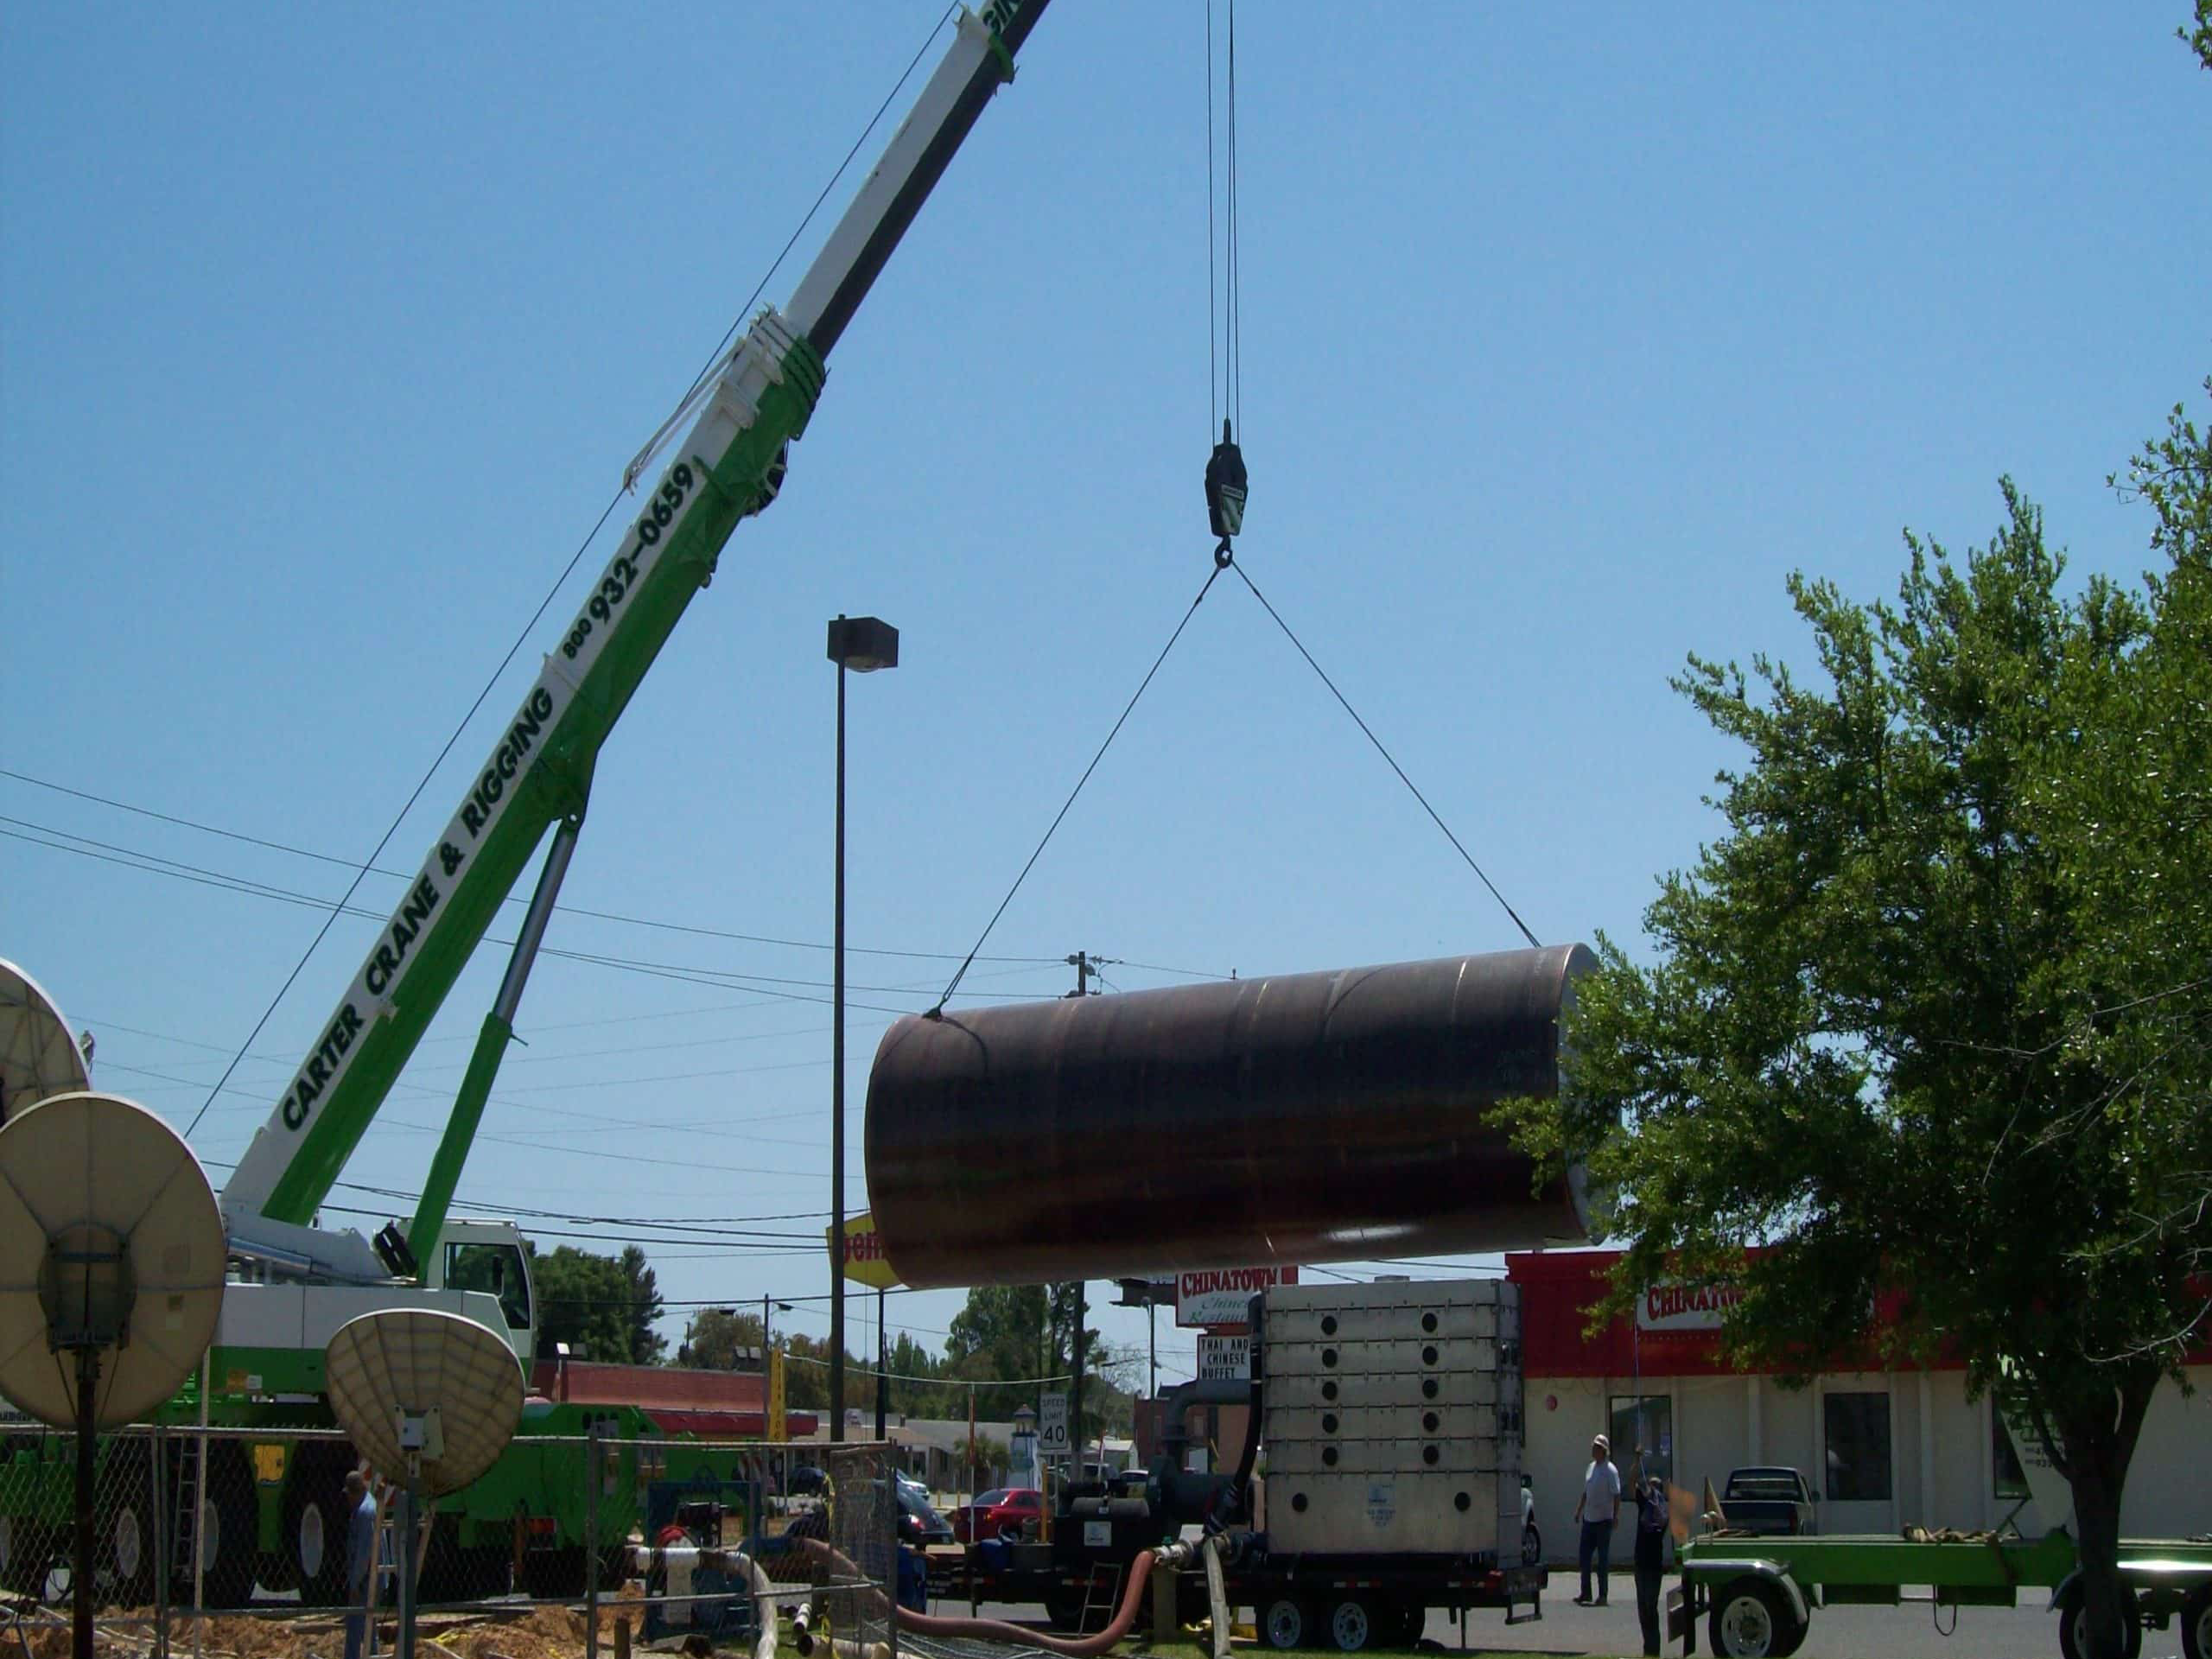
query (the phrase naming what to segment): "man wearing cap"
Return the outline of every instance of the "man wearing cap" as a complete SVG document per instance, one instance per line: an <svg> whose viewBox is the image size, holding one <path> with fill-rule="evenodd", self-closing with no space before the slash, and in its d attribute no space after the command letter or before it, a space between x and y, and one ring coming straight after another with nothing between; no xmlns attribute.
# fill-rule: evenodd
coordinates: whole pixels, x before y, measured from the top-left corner
<svg viewBox="0 0 2212 1659"><path fill-rule="evenodd" d="M1611 1536L1618 1518L1621 1490L1620 1476L1611 1460L1608 1436L1599 1433L1592 1439L1592 1457L1574 1514L1580 1526L1580 1593L1574 1599L1577 1605L1592 1605L1591 1582L1593 1560L1596 1567L1597 1591L1594 1605L1606 1605Z"/></svg>

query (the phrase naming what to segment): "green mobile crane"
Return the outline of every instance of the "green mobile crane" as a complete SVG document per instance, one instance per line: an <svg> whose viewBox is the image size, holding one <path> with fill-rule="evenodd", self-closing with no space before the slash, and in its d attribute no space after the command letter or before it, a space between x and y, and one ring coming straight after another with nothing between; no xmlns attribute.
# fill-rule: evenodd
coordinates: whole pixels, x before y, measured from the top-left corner
<svg viewBox="0 0 2212 1659"><path fill-rule="evenodd" d="M991 0L978 12L962 11L950 47L785 308L764 309L664 429L671 457L582 607L570 622L220 1197L233 1273L207 1370L207 1391L174 1402L175 1421L267 1428L331 1425L321 1372L326 1342L347 1320L379 1306L435 1306L464 1314L504 1336L527 1374L536 1352L529 1256L512 1224L448 1218L448 1207L506 1047L521 995L583 824L597 755L740 520L770 505L823 387L829 356L916 213L1001 83L1049 0ZM315 1217L443 1000L549 832L551 841L504 981L482 1029L411 1222L364 1236L314 1225ZM257 1584L297 1588L309 1602L338 1599L343 1565L342 1481L350 1446L223 1439L218 1456L238 1464L169 1483L197 1529L208 1602L242 1601ZM582 1452L549 1442L611 1416L624 1437L653 1431L643 1415L531 1402L519 1436L490 1475L447 1502L439 1523L456 1529L432 1593L466 1594L491 1587L524 1535L527 1586L538 1594L575 1594L586 1575ZM120 1599L143 1599L157 1570L141 1512L155 1485L129 1469L103 1478L107 1587ZM43 1482L10 1479L2 1573L19 1586L46 1575ZM602 1535L622 1536L639 1471L626 1466L601 1495ZM48 1455L14 1436L15 1474ZM191 1564L190 1525L172 1529L180 1573ZM658 449L658 439L625 475L632 488Z"/></svg>

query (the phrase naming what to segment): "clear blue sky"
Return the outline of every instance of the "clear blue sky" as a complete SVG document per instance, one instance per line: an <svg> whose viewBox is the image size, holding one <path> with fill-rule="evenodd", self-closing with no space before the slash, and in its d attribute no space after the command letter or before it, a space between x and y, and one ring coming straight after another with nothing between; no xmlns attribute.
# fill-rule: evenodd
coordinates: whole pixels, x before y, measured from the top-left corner
<svg viewBox="0 0 2212 1659"><path fill-rule="evenodd" d="M1247 3L1239 27L1249 569L1542 938L1636 938L1654 880L1715 830L1700 796L1730 756L1664 684L1686 654L1805 656L1782 585L1800 567L1869 599L1892 591L1908 524L1961 550L1995 527L2003 472L2041 500L2077 572L2140 570L2148 523L2103 481L2212 367L2212 82L2172 36L2185 8L2167 4L1510 9ZM334 898L370 849L938 16L931 3L829 7L0 10L0 766L44 782L301 850L278 853L0 777L0 943L99 1037L98 1081L187 1123L320 925L315 910L237 887ZM886 1012L933 1001L1209 569L1205 9L1194 0L1058 1L845 340L780 503L741 531L606 752L566 903L553 944L627 963L542 963L462 1194L474 1201L640 1217L747 1217L802 1234L827 1210L832 696L823 620L874 612L903 629L902 666L851 687L850 933L852 960L850 1205L861 1208L860 1101ZM995 999L1058 994L1077 948L1109 957L1117 988L1511 947L1515 931L1241 588L1217 587L993 939L968 988ZM338 996L375 929L341 920L193 1137L211 1165L236 1157ZM504 957L482 952L348 1174L413 1191ZM671 1301L819 1294L819 1254L654 1244ZM378 862L411 871L579 595L571 583ZM960 1296L894 1298L897 1321L937 1347ZM768 290L785 299L852 179Z"/></svg>

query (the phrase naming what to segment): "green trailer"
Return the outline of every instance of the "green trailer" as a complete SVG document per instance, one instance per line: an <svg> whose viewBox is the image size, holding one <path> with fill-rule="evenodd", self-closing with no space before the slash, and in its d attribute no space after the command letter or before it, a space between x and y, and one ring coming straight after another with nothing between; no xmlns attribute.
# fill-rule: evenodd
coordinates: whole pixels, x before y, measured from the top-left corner
<svg viewBox="0 0 2212 1659"><path fill-rule="evenodd" d="M1806 1637L1815 1609L1826 1605L1931 1603L1936 1607L2014 1606L2022 1589L2044 1591L2058 1618L2057 1641L2065 1659L2085 1659L2088 1654L2077 1548L2063 1528L2033 1539L1984 1534L1944 1541L1877 1535L1773 1536L1702 1535L1680 1550L1681 1588L1669 1595L1667 1635L1695 1652L1697 1619L1703 1615L1713 1653L1751 1659L1793 1654ZM2118 1561L2130 1622L2125 1652L2133 1659L2145 1628L2163 1630L2177 1617L2185 1659L2212 1659L2212 1541L2124 1540Z"/></svg>

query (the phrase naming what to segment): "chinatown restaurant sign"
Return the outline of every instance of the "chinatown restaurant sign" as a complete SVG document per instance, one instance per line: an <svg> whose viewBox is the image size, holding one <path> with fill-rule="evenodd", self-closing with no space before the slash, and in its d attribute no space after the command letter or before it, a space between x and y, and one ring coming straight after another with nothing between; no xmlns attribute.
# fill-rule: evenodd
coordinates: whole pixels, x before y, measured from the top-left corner
<svg viewBox="0 0 2212 1659"><path fill-rule="evenodd" d="M1179 1326L1243 1331L1246 1326L1250 1296L1268 1289L1298 1283L1298 1268L1294 1264L1183 1270L1177 1274L1176 1325Z"/></svg>
<svg viewBox="0 0 2212 1659"><path fill-rule="evenodd" d="M1741 1300L1745 1293L1739 1285L1730 1282L1691 1287L1676 1281L1662 1281L1644 1290L1637 1303L1637 1328L1642 1332L1656 1333L1719 1331L1724 1312Z"/></svg>

